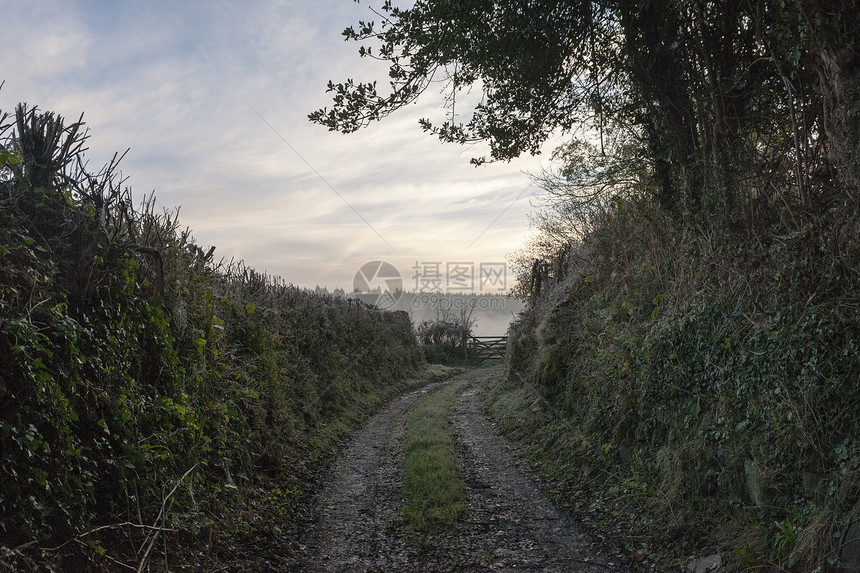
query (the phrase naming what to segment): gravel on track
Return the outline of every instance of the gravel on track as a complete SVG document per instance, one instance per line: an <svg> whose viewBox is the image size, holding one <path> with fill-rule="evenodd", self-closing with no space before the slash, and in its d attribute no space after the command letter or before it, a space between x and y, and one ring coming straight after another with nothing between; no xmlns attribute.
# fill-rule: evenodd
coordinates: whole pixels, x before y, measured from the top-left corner
<svg viewBox="0 0 860 573"><path fill-rule="evenodd" d="M494 571L598 572L625 571L625 566L605 552L570 515L557 508L518 462L506 440L499 436L487 415L479 394L501 369L468 370L451 381L466 378L470 383L456 401L451 419L466 489L466 514L458 523L447 530L423 536L405 529L397 510L403 503L402 466L405 423L410 407L422 396L448 382L436 383L396 398L368 421L332 465L330 476L316 498L307 528L300 534L297 570L350 572L379 571L422 571L445 572Z"/></svg>

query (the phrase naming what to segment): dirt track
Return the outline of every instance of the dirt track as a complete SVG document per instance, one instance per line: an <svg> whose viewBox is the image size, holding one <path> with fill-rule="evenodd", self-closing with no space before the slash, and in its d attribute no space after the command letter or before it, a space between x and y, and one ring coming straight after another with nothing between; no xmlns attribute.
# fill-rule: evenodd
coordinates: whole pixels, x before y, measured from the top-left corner
<svg viewBox="0 0 860 573"><path fill-rule="evenodd" d="M576 522L556 508L525 471L519 467L505 440L499 437L487 419L479 395L498 370L488 369L460 374L471 382L456 402L452 420L466 485L466 515L457 526L428 538L409 537L399 520L398 509L403 500L400 469L406 416L410 406L424 394L438 388L438 383L398 398L387 405L363 427L333 465L330 479L317 497L310 527L300 536L300 569L307 571L602 571L623 571L625 567L602 552Z"/></svg>

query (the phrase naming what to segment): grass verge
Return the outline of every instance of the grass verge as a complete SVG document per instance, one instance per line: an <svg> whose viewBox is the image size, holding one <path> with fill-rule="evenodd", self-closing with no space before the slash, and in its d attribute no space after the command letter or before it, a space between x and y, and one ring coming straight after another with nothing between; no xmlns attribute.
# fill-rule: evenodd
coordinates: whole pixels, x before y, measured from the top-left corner
<svg viewBox="0 0 860 573"><path fill-rule="evenodd" d="M450 383L422 399L413 409L407 420L405 454L405 490L407 500L402 511L405 524L417 531L427 532L455 522L464 511L464 486L461 470L457 461L450 418L454 401L467 385L467 380Z"/></svg>
<svg viewBox="0 0 860 573"><path fill-rule="evenodd" d="M704 556L714 552L713 548L680 536L671 536L664 533L672 523L671 519L656 513L653 499L654 491L632 476L612 467L592 450L609 454L612 446L591 443L592 437L583 433L576 423L555 410L541 397L539 389L532 384L514 385L500 378L491 384L485 396L491 418L505 437L509 439L534 472L543 477L543 484L555 502L569 511L595 536L605 540L624 554L635 570L677 570L686 566L695 555Z"/></svg>

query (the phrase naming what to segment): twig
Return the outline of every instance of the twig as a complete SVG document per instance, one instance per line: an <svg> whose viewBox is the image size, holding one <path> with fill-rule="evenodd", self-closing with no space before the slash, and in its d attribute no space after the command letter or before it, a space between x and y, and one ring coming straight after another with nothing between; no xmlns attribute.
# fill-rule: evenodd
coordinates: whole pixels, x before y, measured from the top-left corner
<svg viewBox="0 0 860 573"><path fill-rule="evenodd" d="M19 553L22 550L27 548L36 543L35 539L30 541L22 544L16 547L11 549L11 551L15 553Z"/></svg>
<svg viewBox="0 0 860 573"><path fill-rule="evenodd" d="M85 537L102 530L109 529L114 529L122 527L130 527L149 530L174 532L176 529L166 528L161 528L142 524L138 524L130 522L124 522L122 523L112 524L100 526L77 535L73 538L55 547L47 548L39 548L44 551L54 552L59 550L70 543L78 541ZM17 550L26 547L35 543L35 540L14 549Z"/></svg>
<svg viewBox="0 0 860 573"><path fill-rule="evenodd" d="M124 568L132 571L136 571L135 567L129 565L121 561L106 554L102 554L101 556L109 561L114 563ZM86 546L81 540L77 539L75 540L80 544Z"/></svg>
<svg viewBox="0 0 860 573"><path fill-rule="evenodd" d="M155 525L152 527L153 535L147 537L143 544L148 544L137 569L137 573L142 573L148 562L154 545L157 540L159 535L164 528L159 528ZM183 481L190 473L198 467L199 463L195 463L192 467L187 470L176 483L170 492L164 499L154 523L157 524L164 514L167 503Z"/></svg>

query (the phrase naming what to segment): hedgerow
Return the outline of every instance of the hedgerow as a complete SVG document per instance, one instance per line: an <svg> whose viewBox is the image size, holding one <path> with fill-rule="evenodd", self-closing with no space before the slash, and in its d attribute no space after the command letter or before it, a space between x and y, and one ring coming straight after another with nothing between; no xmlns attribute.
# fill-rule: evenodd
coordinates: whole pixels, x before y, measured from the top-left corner
<svg viewBox="0 0 860 573"><path fill-rule="evenodd" d="M87 172L82 148L87 137L80 121L67 125L61 117L19 105L12 123L3 115L0 142L0 446L0 564L13 568L101 569L191 566L204 568L242 543L252 546L274 520L289 518L300 502L313 465L373 407L425 367L407 314L384 312L356 301L304 292L278 278L260 274L239 263L213 260L213 249L203 250L179 224L176 212L158 211L151 195L135 208L130 191L116 175L117 157L98 173ZM274 556L287 550L274 546L268 549Z"/></svg>
<svg viewBox="0 0 860 573"><path fill-rule="evenodd" d="M725 562L739 568L754 565L825 567L850 558L860 516L860 322L857 307L860 285L857 219L844 220L837 209L816 215L802 233L788 234L767 226L756 236L728 234L713 228L678 231L651 206L633 193L597 209L588 233L541 266L543 290L530 293L530 309L512 326L508 367L512 390L498 398L496 409L508 429L526 440L549 472L576 485L581 506L624 516L629 528L621 539L634 554L643 540L682 561L686 551L721 551ZM505 405L526 388L533 388L541 413L522 420L524 413Z"/></svg>

